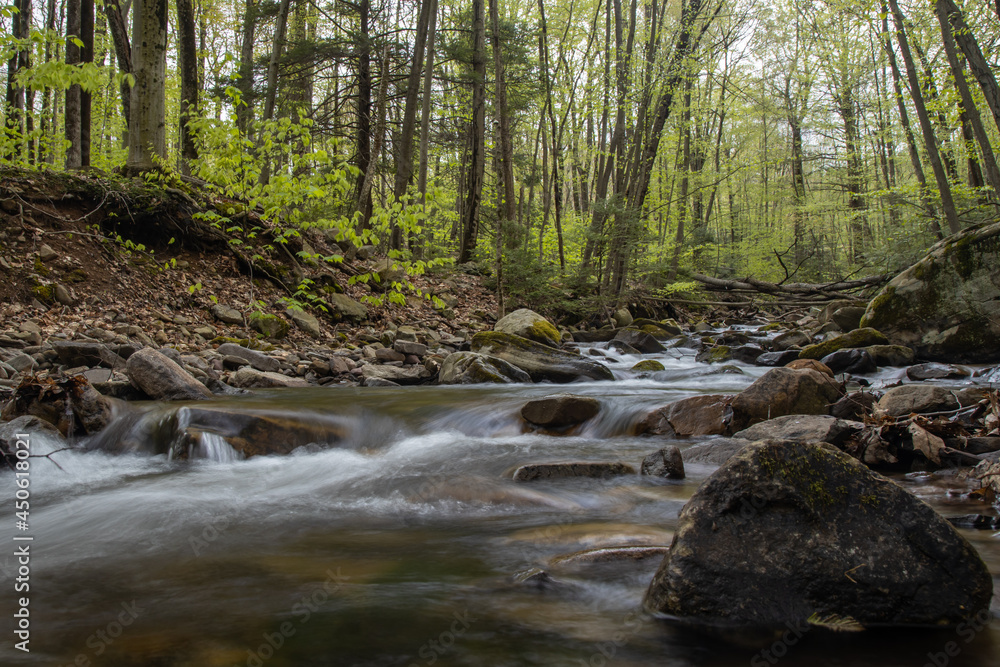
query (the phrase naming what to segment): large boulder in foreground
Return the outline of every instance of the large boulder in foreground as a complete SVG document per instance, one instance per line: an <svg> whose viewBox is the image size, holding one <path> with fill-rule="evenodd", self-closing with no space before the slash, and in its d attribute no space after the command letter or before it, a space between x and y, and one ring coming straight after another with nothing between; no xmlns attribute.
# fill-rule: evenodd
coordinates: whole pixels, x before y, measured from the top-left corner
<svg viewBox="0 0 1000 667"><path fill-rule="evenodd" d="M731 403L733 414L731 423L734 430L740 430L753 424L786 415L828 414L829 408L841 397L840 385L827 375L811 369L776 368L767 372L737 396Z"/></svg>
<svg viewBox="0 0 1000 667"><path fill-rule="evenodd" d="M1000 361L1000 245L1000 222L965 230L936 244L924 258L891 280L869 304L861 325L879 329L895 344L905 345L914 349L918 357L938 361L973 363L987 363Z"/></svg>
<svg viewBox="0 0 1000 667"><path fill-rule="evenodd" d="M548 381L556 383L566 383L578 380L613 380L614 376L606 366L590 359L544 345L522 337L497 331L476 333L471 342L472 351L500 358L528 373L532 380L536 382Z"/></svg>
<svg viewBox="0 0 1000 667"><path fill-rule="evenodd" d="M560 347L560 334L556 327L543 317L530 309L523 308L514 311L501 318L494 326L495 331L511 334L553 347Z"/></svg>
<svg viewBox="0 0 1000 667"><path fill-rule="evenodd" d="M814 615L848 617L863 625L955 625L989 608L993 586L991 575L975 549L931 507L851 457L826 445L759 441L746 447L706 480L681 512L673 544L646 592L646 608L696 622L774 626L805 620Z"/></svg>

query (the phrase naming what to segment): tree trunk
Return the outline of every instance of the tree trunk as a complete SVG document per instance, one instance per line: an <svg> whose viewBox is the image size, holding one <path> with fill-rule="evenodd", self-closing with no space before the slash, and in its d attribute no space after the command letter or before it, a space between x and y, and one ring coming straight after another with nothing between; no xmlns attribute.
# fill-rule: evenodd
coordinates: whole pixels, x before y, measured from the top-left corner
<svg viewBox="0 0 1000 667"><path fill-rule="evenodd" d="M552 101L552 77L554 76L549 55L547 32L547 24L544 11L543 0L538 0L538 6L540 14L540 49L542 53L542 75L546 91L547 106L551 129L552 175L553 199L555 217L554 221L557 234L558 250L561 270L565 271L565 255L561 223L562 203L562 192L559 171L561 158L560 149L560 135L556 121Z"/></svg>
<svg viewBox="0 0 1000 667"><path fill-rule="evenodd" d="M938 12L946 14L952 27L952 33L956 42L968 61L972 73L981 86L986 102L992 113L997 126L1000 131L1000 87L970 28L964 19L961 11L953 0L936 0L936 8Z"/></svg>
<svg viewBox="0 0 1000 667"><path fill-rule="evenodd" d="M91 138L92 116L92 94L80 88L80 167L86 168L91 166ZM94 62L94 0L80 0L81 6L80 20L81 24L80 37L84 44L80 51L81 63L85 64Z"/></svg>
<svg viewBox="0 0 1000 667"><path fill-rule="evenodd" d="M471 139L470 170L467 186L466 204L463 211L463 232L458 263L466 263L470 261L475 248L479 219L485 168L485 81L486 72L484 0L472 0L473 16L473 51L472 60L473 70L472 119L469 130Z"/></svg>
<svg viewBox="0 0 1000 667"><path fill-rule="evenodd" d="M8 78L6 96L6 130L16 136L18 148L5 157L13 158L21 153L21 149L26 145L26 130L30 109L27 108L25 90L16 80L19 72L30 67L30 49L18 49L13 52L7 66ZM31 18L32 9L30 0L15 0L14 6L17 10L12 17L12 35L17 39L27 42L30 36Z"/></svg>
<svg viewBox="0 0 1000 667"><path fill-rule="evenodd" d="M506 91L506 80L504 56L501 49L499 19L497 5L499 0L490 0L489 4L492 28L492 45L495 75L495 87L497 95L497 112L499 123L500 168L503 184L503 206L499 210L500 229L502 230L504 221L513 222L516 215L515 189L513 171L513 151Z"/></svg>
<svg viewBox="0 0 1000 667"><path fill-rule="evenodd" d="M194 3L190 0L176 0L178 43L178 66L181 82L181 92L179 122L179 130L181 151L180 160L181 172L185 175L191 175L191 162L197 159L198 155L194 135L188 124L198 113L199 82Z"/></svg>
<svg viewBox="0 0 1000 667"><path fill-rule="evenodd" d="M73 84L66 90L64 120L65 138L68 143L66 151L65 166L66 170L82 168L81 135L82 90L80 84ZM80 39L82 32L82 7L84 0L67 0L66 11L66 65L78 65L82 62L83 48L76 42Z"/></svg>
<svg viewBox="0 0 1000 667"><path fill-rule="evenodd" d="M911 94L925 140L925 145L939 189L943 209L950 233L957 233L961 228L956 209L952 196L950 184L939 154L936 139L928 112L924 103L919 77L909 48L905 30L905 20L896 0L889 0L889 5L892 11L897 30L897 39L906 69Z"/></svg>
<svg viewBox="0 0 1000 667"><path fill-rule="evenodd" d="M140 173L157 169L156 161L161 161L166 158L166 134L165 111L167 24L167 0L135 0L133 7L133 61L135 84L131 91L131 111L126 169L129 173Z"/></svg>
<svg viewBox="0 0 1000 667"><path fill-rule="evenodd" d="M281 0L278 13L274 37L268 66L267 83L265 94L265 105L263 110L261 131L263 131L263 124L273 118L277 92L279 63L286 36L287 22L290 9L290 0ZM262 185L269 183L271 167L269 156L265 154L261 157L262 163L259 180Z"/></svg>
<svg viewBox="0 0 1000 667"><path fill-rule="evenodd" d="M253 60L256 23L258 10L254 0L245 0L242 28L239 70L239 79L236 86L240 93L240 102L236 109L237 126L241 135L246 138L249 134L254 100L253 83L254 83Z"/></svg>
<svg viewBox="0 0 1000 667"><path fill-rule="evenodd" d="M125 21L118 0L106 0L103 6L107 18L108 26L114 46L116 57L116 62L120 73L124 75L133 73L131 47ZM119 91L121 96L122 112L127 128L130 120L130 103L131 89L126 77L123 76Z"/></svg>
<svg viewBox="0 0 1000 667"><path fill-rule="evenodd" d="M424 71L423 91L421 115L420 150L418 173L418 190L422 201L426 206L429 136L434 60L434 50L436 34L437 0L430 0L431 6L430 23L428 27L428 36L426 64Z"/></svg>
<svg viewBox="0 0 1000 667"><path fill-rule="evenodd" d="M393 191L394 199L399 202L404 199L413 174L413 136L415 129L418 92L420 87L425 48L433 0L422 0L415 38L413 55L406 89L402 124L396 159L396 168ZM402 246L401 228L394 219L392 226L390 247L398 251Z"/></svg>
<svg viewBox="0 0 1000 667"><path fill-rule="evenodd" d="M988 136L983 125L979 110L972 97L961 61L958 56L953 29L949 21L947 0L938 0L934 6L941 28L944 46L954 80L962 101L963 113L963 121L967 121L980 148L986 181L993 190L994 201L1000 196L1000 171ZM975 153L970 149L970 159ZM963 127L967 124L963 122Z"/></svg>
<svg viewBox="0 0 1000 667"><path fill-rule="evenodd" d="M370 0L359 0L359 29L355 47L358 59L357 78L357 144L356 165L359 170L356 191L357 210L361 213L360 228L366 228L373 212L373 204L369 190L365 190L364 186L371 163L371 98L372 86L371 63L371 45L369 33L370 11Z"/></svg>
<svg viewBox="0 0 1000 667"><path fill-rule="evenodd" d="M884 7L882 12L883 28L883 45L889 60L898 112L900 117L900 123L907 142L909 157L920 188L920 196L922 204L930 219L935 221L934 224L940 237L940 231L936 224L937 210L929 195L929 189L905 103L902 88L901 75L890 39L887 11Z"/></svg>

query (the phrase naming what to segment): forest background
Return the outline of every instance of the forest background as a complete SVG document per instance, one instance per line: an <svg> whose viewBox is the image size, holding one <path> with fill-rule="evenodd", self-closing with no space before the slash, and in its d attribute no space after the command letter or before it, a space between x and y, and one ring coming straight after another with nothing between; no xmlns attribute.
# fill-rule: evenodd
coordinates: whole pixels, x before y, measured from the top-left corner
<svg viewBox="0 0 1000 667"><path fill-rule="evenodd" d="M348 246L375 245L411 274L447 262L487 276L504 302L549 310L572 301L611 304L636 295L664 299L695 288L697 275L820 282L899 271L945 234L998 217L1000 179L994 147L1000 145L1000 93L996 80L1000 35L1000 0L953 1L668 0L355 0L126 0L18 0L0 7L0 41L6 90L0 138L0 164L27 170L90 170L215 192L258 212L277 240L319 227ZM258 233L231 205L199 214L238 245ZM337 254L310 259L338 263Z"/></svg>

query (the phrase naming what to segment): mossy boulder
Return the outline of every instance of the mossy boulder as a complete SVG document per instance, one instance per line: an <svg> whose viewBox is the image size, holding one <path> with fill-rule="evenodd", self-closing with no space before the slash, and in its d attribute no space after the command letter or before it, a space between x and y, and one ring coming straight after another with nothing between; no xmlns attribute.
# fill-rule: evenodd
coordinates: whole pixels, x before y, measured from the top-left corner
<svg viewBox="0 0 1000 667"><path fill-rule="evenodd" d="M713 364L717 363L721 363L732 360L733 357L731 348L726 345L718 345L705 349L696 356L696 361L700 362Z"/></svg>
<svg viewBox="0 0 1000 667"><path fill-rule="evenodd" d="M248 319L250 328L269 339L281 339L287 336L290 326L287 321L275 315L265 313L255 312L250 315Z"/></svg>
<svg viewBox="0 0 1000 667"><path fill-rule="evenodd" d="M467 384L490 383L498 384L525 383L531 382L530 376L522 370L502 359L472 352L456 352L447 356L442 364L438 380L439 384Z"/></svg>
<svg viewBox="0 0 1000 667"><path fill-rule="evenodd" d="M803 359L821 359L838 350L846 348L862 348L874 345L886 345L890 343L885 335L872 327L864 327L822 342L804 347L801 351L799 356Z"/></svg>
<svg viewBox="0 0 1000 667"><path fill-rule="evenodd" d="M633 366L630 370L634 372L656 372L665 370L665 368L661 362L651 359L647 359L639 362Z"/></svg>
<svg viewBox="0 0 1000 667"><path fill-rule="evenodd" d="M580 355L562 351L519 336L498 331L476 333L471 342L471 351L500 358L528 373L532 380L536 382L548 381L556 383L567 383L582 379L599 380L613 380L614 376L608 368L600 363Z"/></svg>
<svg viewBox="0 0 1000 667"><path fill-rule="evenodd" d="M929 360L968 363L992 363L1000 360L1000 227L997 223L967 229L936 244L926 256L891 280L869 304L862 320L862 326L874 327L885 333L892 343L912 347L918 356Z"/></svg>
<svg viewBox="0 0 1000 667"><path fill-rule="evenodd" d="M529 309L522 308L514 311L501 318L494 326L494 331L510 334L556 348L560 346L561 335L554 325L537 313Z"/></svg>
<svg viewBox="0 0 1000 667"><path fill-rule="evenodd" d="M330 317L335 321L349 321L360 322L366 320L368 316L368 311L366 306L343 294L328 294L325 300Z"/></svg>
<svg viewBox="0 0 1000 667"><path fill-rule="evenodd" d="M960 624L989 608L993 592L992 576L973 546L927 504L858 461L828 445L773 441L750 444L730 459L703 484L681 511L672 546L646 592L644 607L695 623L781 627L803 625L813 616L849 618L866 627L890 625L945 626Z"/></svg>

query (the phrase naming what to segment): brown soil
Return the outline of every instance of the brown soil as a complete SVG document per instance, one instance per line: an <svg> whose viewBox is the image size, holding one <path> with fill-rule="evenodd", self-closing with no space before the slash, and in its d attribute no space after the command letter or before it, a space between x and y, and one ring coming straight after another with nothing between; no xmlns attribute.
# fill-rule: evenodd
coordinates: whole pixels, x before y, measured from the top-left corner
<svg viewBox="0 0 1000 667"><path fill-rule="evenodd" d="M290 296L301 276L340 291L357 300L380 293L363 284L348 284L349 277L375 270L379 257L310 267L293 259L302 242L294 239L290 253L231 246L222 233L197 220L196 213L221 203L196 189L162 188L91 173L74 175L0 169L0 329L15 331L24 320L32 319L43 328L43 335L59 332L70 334L109 323L137 325L150 335L163 328L171 344L195 343L189 330L201 325L212 325L219 336L248 337L246 329L217 322L208 309L217 302L247 313L259 308L287 319L280 298ZM353 341L361 333L375 334L393 323L437 328L441 333L490 327L497 308L494 294L482 287L479 278L452 269L405 279L424 294L449 294L459 299L450 312L435 309L429 300L410 293L406 305L369 306L367 322L338 322L318 310L313 311L321 323L322 336L314 340L293 325L285 342L291 346L306 344L336 344L338 331ZM318 231L303 234L304 239L322 255L342 254L342 250ZM72 292L73 305L61 305L50 297L57 282ZM251 211L244 221L263 227L262 240L271 231ZM40 258L44 246L52 249L56 256ZM247 260L255 254L266 255L262 261Z"/></svg>

